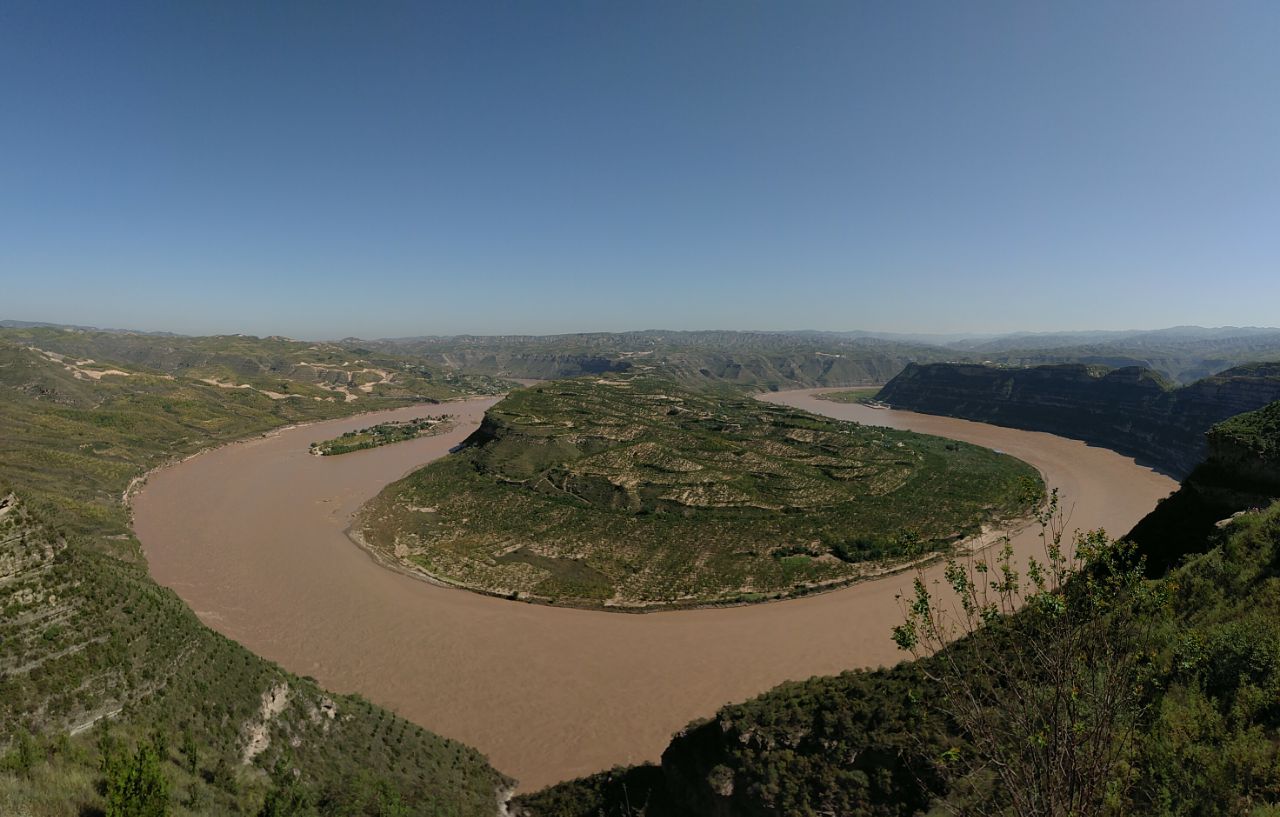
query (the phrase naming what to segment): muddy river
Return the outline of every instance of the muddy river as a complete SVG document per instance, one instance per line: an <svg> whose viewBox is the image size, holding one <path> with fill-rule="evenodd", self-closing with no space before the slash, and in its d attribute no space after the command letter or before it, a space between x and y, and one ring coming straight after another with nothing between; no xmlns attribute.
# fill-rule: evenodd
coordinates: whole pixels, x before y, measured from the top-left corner
<svg viewBox="0 0 1280 817"><path fill-rule="evenodd" d="M895 594L910 586L911 574L891 576L821 595L764 605L635 615L537 606L441 588L381 567L343 533L353 512L385 485L441 455L473 431L494 398L398 410L299 427L216 449L157 472L134 500L135 525L155 579L178 592L206 624L298 674L311 675L333 690L358 692L427 728L477 747L526 790L622 764L656 760L673 732L724 704L753 696L785 680L895 662L902 657L890 640L890 629L900 618ZM840 418L943 435L1003 450L1036 466L1073 506L1071 526L1123 533L1176 486L1173 481L1113 452L1058 437L951 419L816 400L808 390L771 394L767 398ZM336 457L311 457L308 444L381 421L442 412L457 415L459 424L447 434ZM1016 543L1026 553L1038 546L1030 531Z"/></svg>

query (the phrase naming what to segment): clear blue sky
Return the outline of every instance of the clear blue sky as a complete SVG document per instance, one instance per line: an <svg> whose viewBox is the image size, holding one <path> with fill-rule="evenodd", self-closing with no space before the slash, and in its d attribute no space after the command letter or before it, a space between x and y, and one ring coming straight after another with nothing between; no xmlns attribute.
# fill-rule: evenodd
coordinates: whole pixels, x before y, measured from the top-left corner
<svg viewBox="0 0 1280 817"><path fill-rule="evenodd" d="M320 2L79 2L9 0L0 5L0 317L156 329L325 337L665 328L799 328L957 331L1280 323L1280 2L751 2Z"/></svg>

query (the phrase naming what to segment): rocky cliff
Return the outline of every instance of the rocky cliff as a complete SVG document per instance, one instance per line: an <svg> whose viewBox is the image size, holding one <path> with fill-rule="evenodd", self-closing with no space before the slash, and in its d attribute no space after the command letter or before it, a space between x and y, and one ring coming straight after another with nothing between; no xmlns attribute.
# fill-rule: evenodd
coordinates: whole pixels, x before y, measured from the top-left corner
<svg viewBox="0 0 1280 817"><path fill-rule="evenodd" d="M1226 527L1232 517L1250 509L1265 507L1280 496L1280 404L1278 400L1259 410L1238 415L1211 428L1206 435L1208 450L1207 458L1189 474L1178 491L1162 502L1125 537L1136 543L1147 564L1148 574L1159 575L1188 554L1199 551L1217 528Z"/></svg>
<svg viewBox="0 0 1280 817"><path fill-rule="evenodd" d="M1073 364L1010 368L971 364L910 364L880 392L880 398L898 408L1059 434L1117 450L1180 477L1189 473L1208 453L1204 433L1216 423L1280 399L1280 363L1245 364L1177 389L1158 373L1137 366L1114 369Z"/></svg>

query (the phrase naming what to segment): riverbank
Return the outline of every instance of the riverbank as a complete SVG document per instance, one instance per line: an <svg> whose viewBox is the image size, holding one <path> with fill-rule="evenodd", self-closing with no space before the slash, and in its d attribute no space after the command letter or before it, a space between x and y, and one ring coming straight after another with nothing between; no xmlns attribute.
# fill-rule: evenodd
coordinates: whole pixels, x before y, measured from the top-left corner
<svg viewBox="0 0 1280 817"><path fill-rule="evenodd" d="M612 613L524 604L436 586L384 569L351 544L344 533L354 512L383 486L446 452L473 431L491 399L453 403L459 423L450 433L332 458L309 456L308 444L369 423L371 415L304 426L211 451L155 473L134 500L135 526L157 580L175 589L207 624L299 674L310 675L337 691L356 691L430 729L476 746L525 790L621 764L655 760L673 732L729 701L743 700L787 680L900 661L888 631L901 618L895 596L911 583L905 574L874 579L843 589L772 604L621 616ZM949 436L1006 451L1034 465L1074 505L1071 526L1123 533L1174 487L1174 482L1109 451L1044 434L816 400L810 390L765 396L830 416ZM1031 530L1013 538L1023 556L1039 546Z"/></svg>

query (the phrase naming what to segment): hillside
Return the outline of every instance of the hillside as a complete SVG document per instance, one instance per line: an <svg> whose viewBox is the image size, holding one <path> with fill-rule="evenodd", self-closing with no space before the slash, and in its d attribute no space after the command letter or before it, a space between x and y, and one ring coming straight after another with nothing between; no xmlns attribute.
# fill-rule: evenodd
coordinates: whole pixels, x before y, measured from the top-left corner
<svg viewBox="0 0 1280 817"><path fill-rule="evenodd" d="M361 348L347 348L335 344L302 342L279 337L260 338L241 335L201 337L57 328L36 326L0 329L0 341L35 349L79 380L102 379L104 373L128 368L154 375L178 376L228 390L250 390L277 400L356 402L378 398L413 400L446 399L458 393L499 393L508 385L483 375L471 376L446 367L430 366L419 359Z"/></svg>
<svg viewBox="0 0 1280 817"><path fill-rule="evenodd" d="M989 524L1024 513L1043 488L1034 470L1015 459L978 447L915 434L843 423L747 398L695 392L654 377L564 380L514 392L491 410L464 450L389 487L363 511L358 525L367 544L408 567L461 586L524 599L625 608L659 605L760 600L850 581L883 569L884 563L948 547Z"/></svg>
<svg viewBox="0 0 1280 817"><path fill-rule="evenodd" d="M256 389L231 389L118 361L58 359L56 351L29 348L26 337L21 345L0 340L0 610L0 787L0 813L54 815L100 813L104 771L117 756L144 745L155 746L175 804L187 814L255 814L271 790L298 790L323 814L387 814L392 806L414 812L491 816L506 780L471 749L438 737L354 696L332 695L205 628L173 592L158 587L148 576L121 497L136 477L174 457L290 423L403 404L374 394L356 401L275 398ZM229 356L222 360L246 370L258 363ZM270 340L250 356L273 355ZM442 388L435 395L461 394Z"/></svg>
<svg viewBox="0 0 1280 817"><path fill-rule="evenodd" d="M1203 435L1212 425L1240 413L1253 410L1280 398L1280 363L1246 364L1178 388L1153 371L1136 367L1113 369L1072 364L1037 366L1027 368L953 364L910 365L882 389L877 398L898 408L1068 436L1113 449L1177 475L1186 475L1204 458L1207 450Z"/></svg>
<svg viewBox="0 0 1280 817"><path fill-rule="evenodd" d="M513 812L527 817L585 817L635 815L650 817L745 817L834 814L873 817L950 813L973 803L974 791L992 790L991 780L980 777L953 788L938 773L940 758L965 756L967 737L925 703L938 693L925 673L932 658L884 669L786 684L746 703L730 706L676 734L658 765L618 769L517 798ZM1168 596L1167 603L1146 612L1153 637L1137 719L1123 755L1127 784L1112 795L1110 813L1191 817L1195 815L1272 815L1280 785L1280 603L1280 504L1273 489L1262 507L1199 531L1190 559L1150 584ZM1269 452L1280 443L1274 423L1280 403L1225 426L1217 434L1238 433L1241 426ZM993 641L981 632L950 647L962 667L982 650L1021 650L1023 641ZM1256 498L1268 496L1256 483Z"/></svg>

